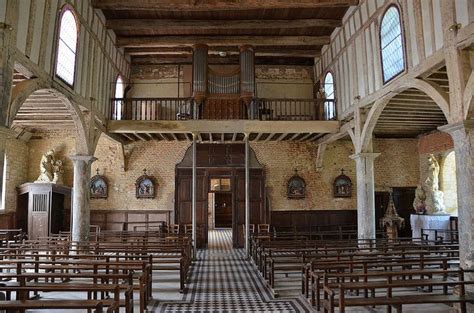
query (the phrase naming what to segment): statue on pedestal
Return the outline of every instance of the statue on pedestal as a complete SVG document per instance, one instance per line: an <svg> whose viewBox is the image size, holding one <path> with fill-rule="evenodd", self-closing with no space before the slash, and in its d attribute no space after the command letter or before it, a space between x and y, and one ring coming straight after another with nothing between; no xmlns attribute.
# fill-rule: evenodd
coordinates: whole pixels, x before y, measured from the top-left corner
<svg viewBox="0 0 474 313"><path fill-rule="evenodd" d="M413 205L415 210L419 213L423 213L424 210L428 215L437 214L446 214L444 202L444 193L439 190L439 175L440 169L439 164L436 158L432 153L428 158L429 166L428 175L424 182L423 186L418 186L416 192L416 196Z"/></svg>
<svg viewBox="0 0 474 313"><path fill-rule="evenodd" d="M56 160L54 156L55 150L51 149L44 154L41 159L40 164L40 174L35 182L36 183L46 183L63 184L62 175L64 171L62 167L63 164L61 160Z"/></svg>

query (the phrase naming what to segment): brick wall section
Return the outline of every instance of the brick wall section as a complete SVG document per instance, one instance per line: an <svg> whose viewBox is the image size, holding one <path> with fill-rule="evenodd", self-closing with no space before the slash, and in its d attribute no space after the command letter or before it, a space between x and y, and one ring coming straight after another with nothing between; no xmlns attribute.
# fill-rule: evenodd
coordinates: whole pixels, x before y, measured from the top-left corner
<svg viewBox="0 0 474 313"><path fill-rule="evenodd" d="M284 142L252 142L251 146L254 150L260 163L264 166L268 193L273 210L339 210L356 208L355 181L355 162L348 157L354 153L351 141L341 140L328 146L325 153L322 172L316 172L316 145L312 143ZM91 209L129 210L142 209L174 210L175 167L182 159L190 144L189 142L172 142L160 141L136 142L128 162L128 170L123 172L119 145L104 135L100 138L95 156L99 159L92 164L92 175L98 167L101 173L106 176L109 182L109 199L91 199ZM382 155L375 161L375 181L377 190L390 186L415 186L420 179L417 140L376 139L374 145L375 151L381 151ZM52 148L56 149L58 158L65 162L65 172L64 176L66 185L71 186L73 171L69 156L74 154L74 133L55 133L41 134L42 139L33 139L28 143L29 149L28 162L28 181L34 181L38 174L38 165L43 153ZM155 177L158 184L156 199L135 199L135 180L141 175L144 168ZM286 186L288 180L294 173L296 167L307 184L307 198L302 200L290 200L286 198ZM352 198L333 198L333 181L340 173L342 167L354 183Z"/></svg>
<svg viewBox="0 0 474 313"><path fill-rule="evenodd" d="M419 153L422 154L432 153L446 151L454 148L453 141L450 135L446 133L440 132L435 132L419 137Z"/></svg>
<svg viewBox="0 0 474 313"><path fill-rule="evenodd" d="M339 141L338 143L328 146L325 153L322 172L316 172L316 158L317 146L312 143L280 142L252 143L251 146L254 150L259 161L265 168L267 190L271 203L272 210L310 210L339 209L352 209L356 207L355 196L349 199L345 198L333 199L333 181L340 173L340 169L344 168L348 176L355 182L355 163L348 157L352 152L352 146L350 142ZM306 198L301 200L287 199L287 182L294 174L294 168L298 169L298 174L306 181Z"/></svg>
<svg viewBox="0 0 474 313"><path fill-rule="evenodd" d="M16 211L17 199L17 192L16 187L26 182L27 182L28 170L27 163L28 165L28 147L26 143L22 141L13 138L9 138L6 143L6 162L5 193L5 211L9 212Z"/></svg>
<svg viewBox="0 0 474 313"><path fill-rule="evenodd" d="M376 190L385 190L389 187L399 187L416 186L418 183L420 174L419 170L418 139L376 139L374 142L374 151L382 154L375 159L374 167L375 169L375 186Z"/></svg>
<svg viewBox="0 0 474 313"><path fill-rule="evenodd" d="M128 164L128 169L125 173L121 169L120 154L119 145L102 134L94 156L99 159L92 164L92 174L95 175L95 169L99 167L101 174L107 177L109 184L109 192L108 199L91 199L91 209L111 209L132 210L136 209L165 210L174 210L175 186L175 167L177 163L181 161L187 149L191 144L188 142L169 142L161 141L135 142ZM135 188L135 180L142 175L145 167L148 174L154 176L158 185L155 199L136 199Z"/></svg>
<svg viewBox="0 0 474 313"><path fill-rule="evenodd" d="M38 132L28 143L29 150L28 167L28 181L31 182L35 181L38 177L39 173L39 164L44 153L51 149L55 149L55 158L63 161L63 166L64 172L63 177L64 185L71 187L73 183L73 164L69 157L75 154L75 140L76 132L73 130L57 130L59 131Z"/></svg>

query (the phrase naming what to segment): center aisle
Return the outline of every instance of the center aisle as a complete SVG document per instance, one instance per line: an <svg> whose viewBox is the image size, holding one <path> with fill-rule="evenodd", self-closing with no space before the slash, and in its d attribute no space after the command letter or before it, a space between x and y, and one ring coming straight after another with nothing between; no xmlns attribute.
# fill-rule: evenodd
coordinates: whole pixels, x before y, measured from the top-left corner
<svg viewBox="0 0 474 313"><path fill-rule="evenodd" d="M250 263L246 261L242 249L232 249L232 230L216 230L210 231L208 249L198 250L198 260L194 267L188 291L184 295L183 300L178 302L162 303L157 307L155 312L310 312L308 306L298 298L292 299L273 300L270 291L265 287L265 283L257 273Z"/></svg>

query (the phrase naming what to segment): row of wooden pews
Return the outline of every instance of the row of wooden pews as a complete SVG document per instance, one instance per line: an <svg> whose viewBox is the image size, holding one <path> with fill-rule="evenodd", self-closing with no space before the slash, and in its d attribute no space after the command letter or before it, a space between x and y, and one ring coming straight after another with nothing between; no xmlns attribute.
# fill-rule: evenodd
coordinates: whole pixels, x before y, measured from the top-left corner
<svg viewBox="0 0 474 313"><path fill-rule="evenodd" d="M358 240L351 237L327 240L323 239L314 239L319 236L315 233L310 237L304 233L293 232L292 236L274 230L266 234L254 233L252 240L252 259L258 269L276 295L283 289L279 284L288 286L291 281L300 282L289 286L293 292L302 294L314 306L327 312L344 312L347 307L366 307L386 305L389 313L393 307L400 313L404 304L444 303L459 305L461 312L467 312L466 303L474 301L474 297L466 294L466 286L473 284L471 272L459 268L459 248L456 234L450 232L449 236L440 236L432 241L426 240L426 235L419 239L403 238L392 240L381 238L370 240ZM318 238L325 238L323 233Z"/></svg>
<svg viewBox="0 0 474 313"><path fill-rule="evenodd" d="M69 234L65 233L36 240L10 241L0 249L0 294L4 299L0 300L0 310L51 309L83 309L89 312L119 312L120 308L127 312L134 312L134 307L145 313L152 298L152 285L154 277L159 279L162 271L178 271L180 276L180 292L185 290L193 257L192 241L189 235L184 233L147 230L145 231L105 231L91 234L92 241L84 242L75 242L71 240Z"/></svg>

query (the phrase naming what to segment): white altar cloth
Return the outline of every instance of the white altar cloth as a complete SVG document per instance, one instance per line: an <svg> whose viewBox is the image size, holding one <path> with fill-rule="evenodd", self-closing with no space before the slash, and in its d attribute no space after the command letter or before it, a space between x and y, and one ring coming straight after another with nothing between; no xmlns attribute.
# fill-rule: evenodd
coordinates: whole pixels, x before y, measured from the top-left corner
<svg viewBox="0 0 474 313"><path fill-rule="evenodd" d="M424 215L412 214L410 217L411 226L412 230L412 238L417 239L421 238L421 229L441 229L450 230L450 215ZM435 240L434 233L433 231L424 231L425 234L429 234L428 240Z"/></svg>

